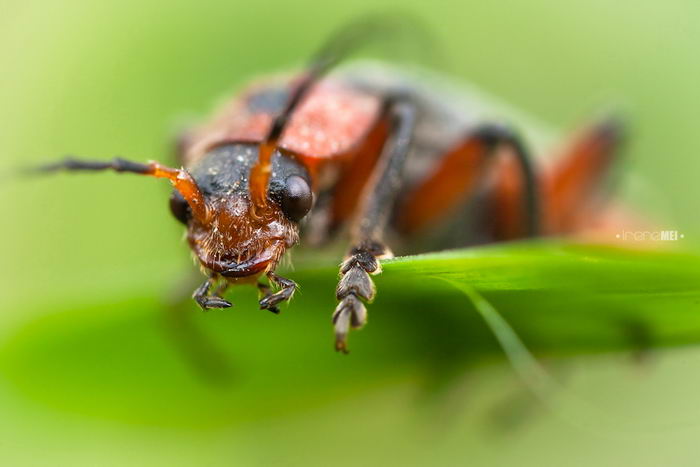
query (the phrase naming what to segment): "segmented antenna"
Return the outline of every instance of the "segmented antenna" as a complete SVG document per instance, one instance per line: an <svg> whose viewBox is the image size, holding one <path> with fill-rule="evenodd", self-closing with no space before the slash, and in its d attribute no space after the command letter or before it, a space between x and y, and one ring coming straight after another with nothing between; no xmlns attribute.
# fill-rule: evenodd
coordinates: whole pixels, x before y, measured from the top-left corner
<svg viewBox="0 0 700 467"><path fill-rule="evenodd" d="M206 223L209 219L209 209L204 196L193 178L186 170L167 167L154 161L144 164L119 158L105 161L76 159L69 157L64 160L36 167L23 169L20 173L24 175L55 173L61 171L77 171L86 172L111 170L120 173L128 173L168 179L176 190L181 194L191 208L193 216L201 222Z"/></svg>
<svg viewBox="0 0 700 467"><path fill-rule="evenodd" d="M386 36L393 37L398 32L412 30L422 32L425 39L430 37L415 17L408 15L374 15L361 18L347 25L330 38L330 40L313 55L305 73L298 79L282 112L275 118L265 140L261 143L257 164L251 169L250 190L254 206L263 207L267 202L267 188L271 172L271 158L294 112L315 84L330 70L349 55L364 46Z"/></svg>

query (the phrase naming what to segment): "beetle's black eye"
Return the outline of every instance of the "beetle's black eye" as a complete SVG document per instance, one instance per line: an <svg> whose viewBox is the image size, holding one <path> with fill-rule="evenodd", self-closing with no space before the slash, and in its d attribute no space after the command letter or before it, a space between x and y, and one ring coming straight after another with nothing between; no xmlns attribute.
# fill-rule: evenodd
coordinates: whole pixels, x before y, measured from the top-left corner
<svg viewBox="0 0 700 467"><path fill-rule="evenodd" d="M174 190L170 197L169 204L171 212L176 219L185 225L191 218L191 209L188 203L178 191Z"/></svg>
<svg viewBox="0 0 700 467"><path fill-rule="evenodd" d="M313 203L313 197L311 189L307 181L302 177L298 175L292 175L286 178L284 187L280 194L280 204L283 212L287 218L298 223L310 210Z"/></svg>

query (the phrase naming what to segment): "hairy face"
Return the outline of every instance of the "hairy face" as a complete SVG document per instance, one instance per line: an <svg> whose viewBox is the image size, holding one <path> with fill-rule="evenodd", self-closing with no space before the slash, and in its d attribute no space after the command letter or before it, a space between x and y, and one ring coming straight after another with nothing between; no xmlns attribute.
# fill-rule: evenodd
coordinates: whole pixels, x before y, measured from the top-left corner
<svg viewBox="0 0 700 467"><path fill-rule="evenodd" d="M277 205L270 203L263 208L254 209L248 197L236 194L208 199L210 215L207 223L193 220L188 225L188 241L194 253L203 267L226 277L235 278L258 275L274 269L287 248L292 246L298 241L298 227L286 217Z"/></svg>
<svg viewBox="0 0 700 467"><path fill-rule="evenodd" d="M254 204L251 195L251 172L258 158L258 146L249 144L232 144L213 149L191 168L192 177L201 193L206 207L203 214L194 217L192 207L176 189L170 198L170 209L174 216L188 227L187 238L194 255L205 269L229 278L255 277L262 273L272 271L286 250L298 241L298 224L307 214L313 205L313 197L306 169L294 160L278 152L274 154L269 181L263 203Z"/></svg>

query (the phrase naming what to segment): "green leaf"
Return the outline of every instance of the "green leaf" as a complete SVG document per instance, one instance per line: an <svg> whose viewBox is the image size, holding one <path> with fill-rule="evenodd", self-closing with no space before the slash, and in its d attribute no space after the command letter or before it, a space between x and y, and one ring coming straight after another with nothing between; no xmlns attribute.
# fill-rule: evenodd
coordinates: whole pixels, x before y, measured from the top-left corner
<svg viewBox="0 0 700 467"><path fill-rule="evenodd" d="M688 254L542 242L478 248L394 259L383 263L384 273L376 277L379 298L369 307L370 322L366 329L351 334L351 356L333 353L330 315L334 307L335 265L291 271L287 274L301 284L301 291L279 317L257 309L253 288L237 288L231 295L234 309L201 313L190 304L169 308L149 293L115 302L75 304L26 324L0 348L0 371L24 394L63 410L143 424L202 426L228 425L311 408L348 395L410 379L427 389L434 389L469 365L502 355L502 350L465 291L476 290L536 355L556 356L623 350L641 351L656 347L700 342L700 258Z"/></svg>

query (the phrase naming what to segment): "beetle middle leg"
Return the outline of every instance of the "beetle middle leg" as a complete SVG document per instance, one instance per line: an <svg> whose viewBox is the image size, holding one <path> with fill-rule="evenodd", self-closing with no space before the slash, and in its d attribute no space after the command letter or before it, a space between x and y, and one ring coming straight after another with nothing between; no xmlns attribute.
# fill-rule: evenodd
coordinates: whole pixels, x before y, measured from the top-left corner
<svg viewBox="0 0 700 467"><path fill-rule="evenodd" d="M517 193L518 197L515 202L516 214L521 222L517 227L518 236L537 236L541 228L539 190L531 157L521 139L507 128L499 124L485 123L472 130L457 144L442 157L435 170L406 194L396 212L395 225L398 230L405 235L411 235L425 229L446 216L457 206L469 198L486 178L485 172L492 158L501 154L509 154L513 159L514 175L522 180L522 191Z"/></svg>
<svg viewBox="0 0 700 467"><path fill-rule="evenodd" d="M414 104L403 98L388 100L387 113L389 128L389 136L382 149L381 155L370 178L352 230L352 245L348 254L340 269L341 278L336 289L336 297L339 302L333 315L336 340L335 347L337 351L347 353L347 336L350 329L362 327L366 321L367 313L363 301L369 302L373 300L375 293L375 287L369 275L381 272L379 258L391 256L391 252L383 243L383 234L389 220L401 181L401 174L410 146L416 118Z"/></svg>
<svg viewBox="0 0 700 467"><path fill-rule="evenodd" d="M224 299L220 296L228 286L228 283L223 283L217 288L213 294L209 294L211 289L217 283L218 278L213 276L209 278L199 287L195 291L192 296L192 297L203 310L227 308L231 307L232 303Z"/></svg>

